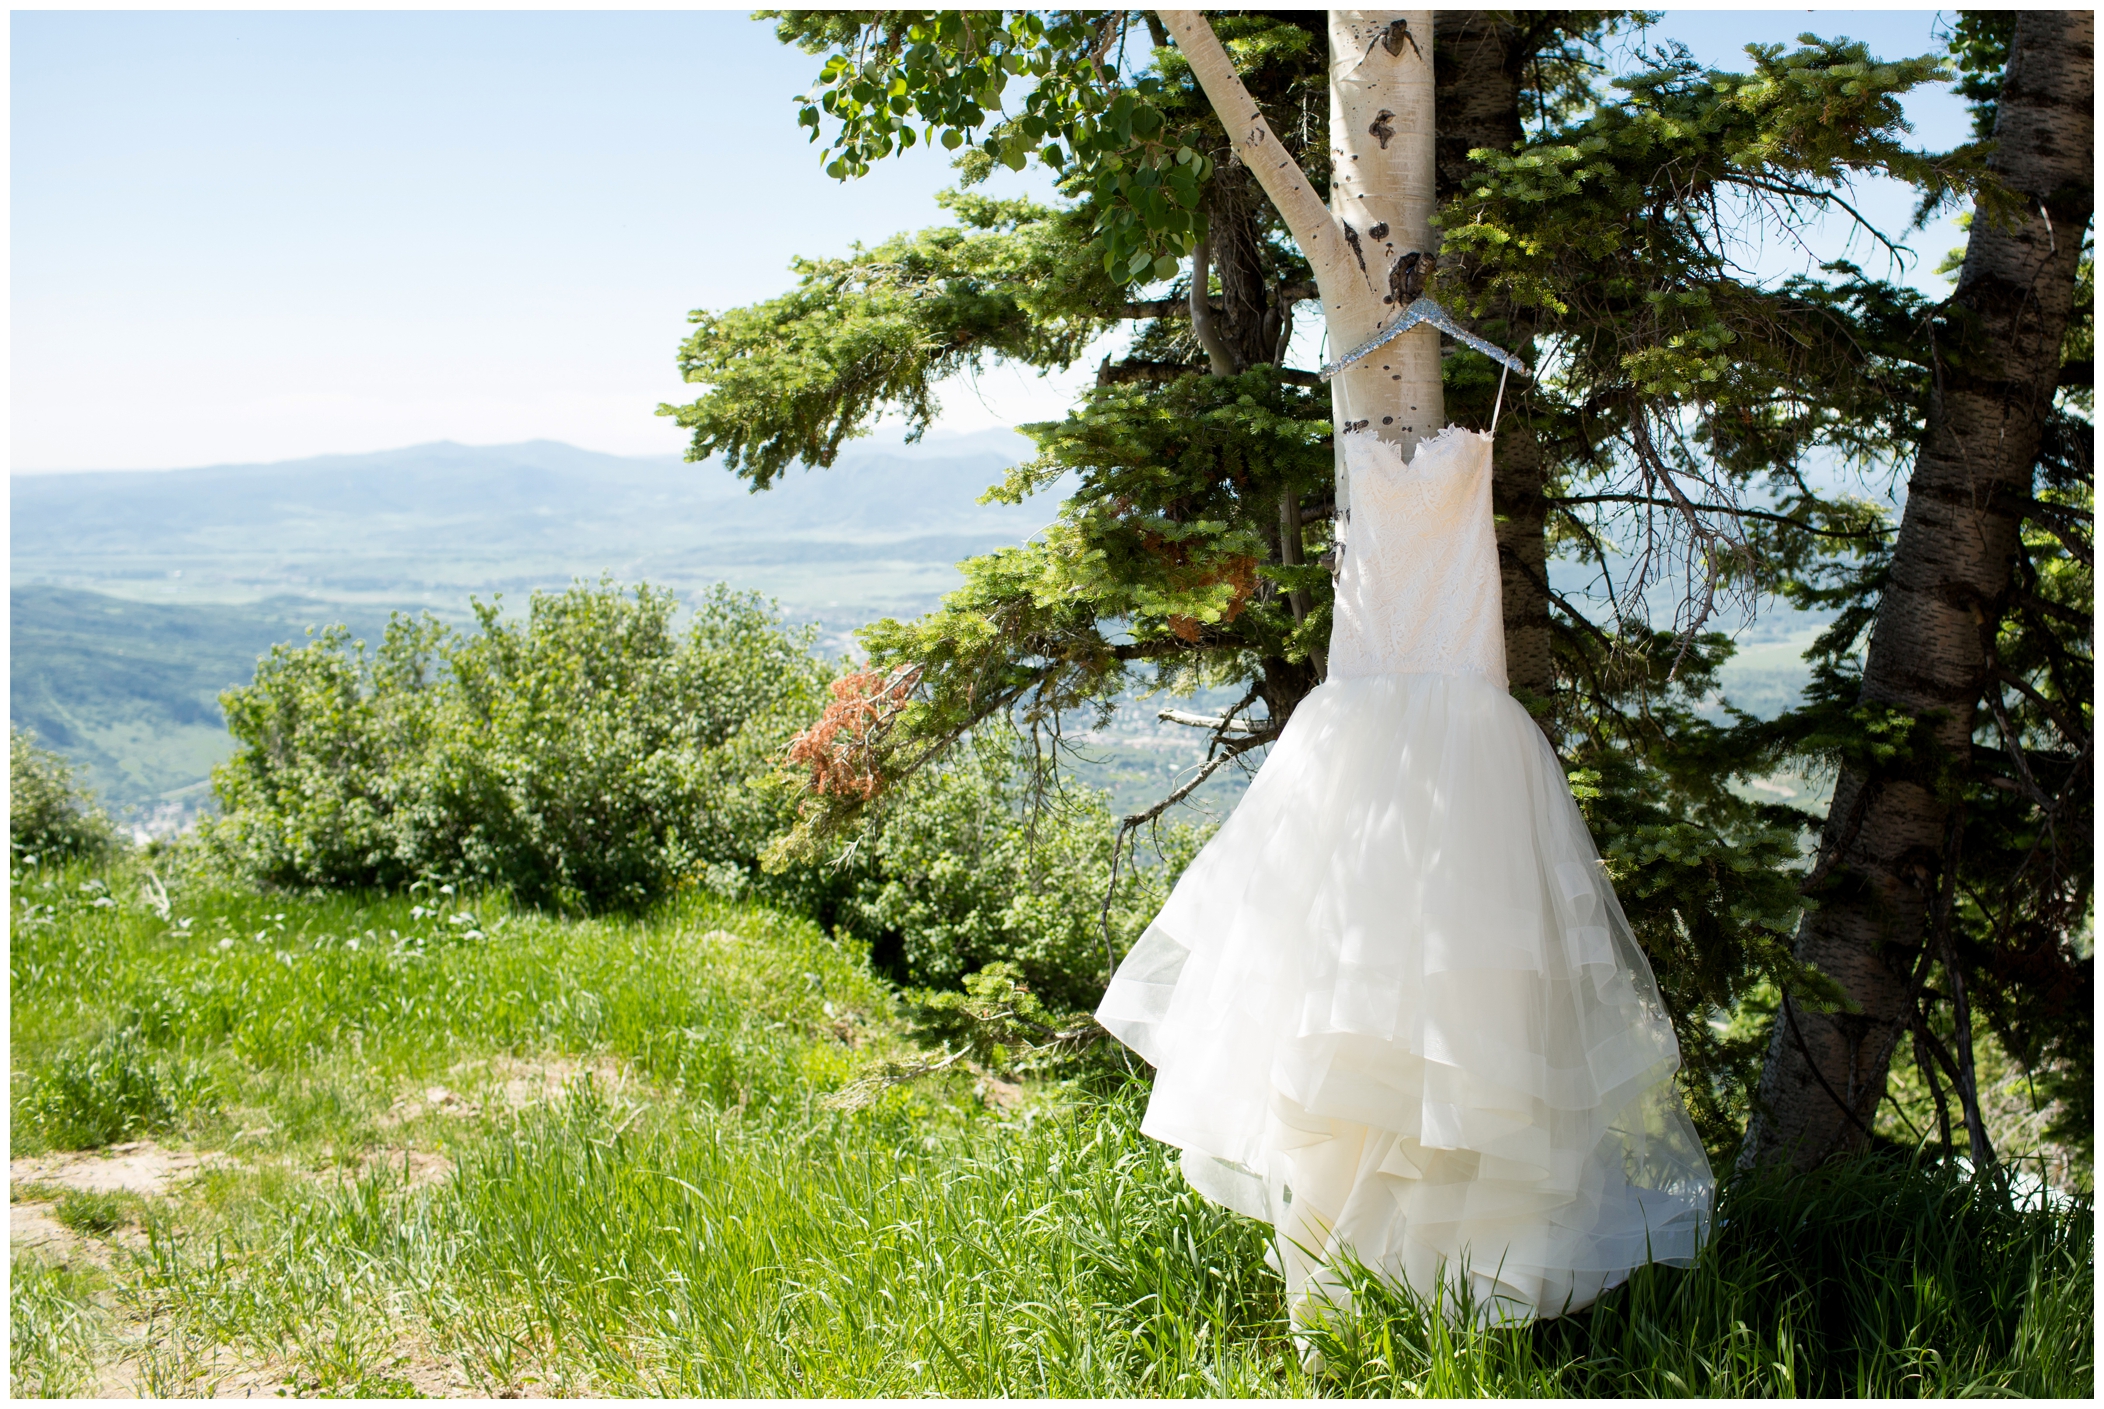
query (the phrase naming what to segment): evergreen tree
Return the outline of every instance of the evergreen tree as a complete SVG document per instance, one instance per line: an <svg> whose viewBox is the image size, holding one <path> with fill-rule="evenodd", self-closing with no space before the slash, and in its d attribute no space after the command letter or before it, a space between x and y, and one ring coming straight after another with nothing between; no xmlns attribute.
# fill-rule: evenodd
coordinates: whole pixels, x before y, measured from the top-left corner
<svg viewBox="0 0 2104 1409"><path fill-rule="evenodd" d="M1922 315L1919 354L1934 386L1896 542L1828 598L1849 608L1819 650L1827 666L1799 737L1837 758L1841 771L1808 890L1817 900L1798 933L1797 956L1838 985L1844 1005L1785 1003L1771 1040L1744 1159L1814 1164L1834 1150L1866 1144L1893 1056L1907 1040L1939 1107L1945 1144L1952 1139L1939 1076L1959 1092L1971 1159L1990 1161L1973 1064L1972 1007L1981 1000L2012 1056L2054 1072L2070 1130L2088 1133L2091 960L2078 949L2088 922L2092 872L2091 426L2057 392L2089 381L2094 268L2084 248L2092 213L2094 16L2090 11L2030 11L1961 19L1957 46L1995 147L1989 161L2001 184L1982 193L1952 296ZM1931 1018L1946 1003L1950 1012L1948 1047ZM1859 667L1852 647L1868 635Z"/></svg>
<svg viewBox="0 0 2104 1409"><path fill-rule="evenodd" d="M1907 345L1921 300L1847 265L1764 284L1737 266L1734 231L1842 208L1851 176L1897 174L1938 202L1978 181L1977 152L1931 156L1906 145L1898 95L1947 71L1933 56L1886 64L1845 40L1751 47L1748 74L1710 73L1681 53L1652 51L1637 75L1600 87L1600 46L1627 12L1270 13L790 12L775 14L780 37L825 58L804 118L844 179L921 140L959 150L963 188L944 199L956 223L797 268L797 289L754 308L697 315L681 364L702 395L671 413L694 432L690 459L716 455L759 488L797 461L820 468L886 409L925 429L940 379L994 357L1061 369L1106 329L1132 326L1131 346L1064 421L1029 427L1040 453L992 492L1013 499L1073 473L1077 486L1042 539L964 563L965 584L926 618L868 627L871 726L842 737L868 786L811 794L791 848L816 853L881 812L886 793L991 717L1043 732L1137 692L1235 685L1242 701L1208 724L1215 766L1267 743L1321 676L1328 623L1330 521L1350 492L1335 476L1332 409L1312 370L1279 365L1317 287L1363 259L1374 311L1425 287L1543 375L1504 390L1496 490L1512 682L1562 754L1677 1020L1697 1115L1716 1149L1733 1144L1758 1039L1722 1039L1708 1022L1765 975L1816 986L1790 952L1803 812L1744 801L1728 784L1775 758L1699 712L1731 647L1714 620L1834 564L1870 561L1890 531L1877 505L1815 490L1800 468L1815 453L1881 464L1913 445L1929 388ZM1332 187L1333 162L1404 146L1416 135L1437 176L1439 246L1407 240L1398 217L1353 219L1389 193ZM1499 389L1494 362L1420 337L1445 421L1486 427ZM1432 132L1346 89L1429 61ZM996 162L1018 169L1036 159L1057 177L1060 201L996 200L974 190ZM1253 121L1228 103L1246 101L1307 189L1270 199L1247 157ZM1549 563L1589 563L1604 589L1588 596L1558 590ZM1215 34L1232 66L1195 79Z"/></svg>

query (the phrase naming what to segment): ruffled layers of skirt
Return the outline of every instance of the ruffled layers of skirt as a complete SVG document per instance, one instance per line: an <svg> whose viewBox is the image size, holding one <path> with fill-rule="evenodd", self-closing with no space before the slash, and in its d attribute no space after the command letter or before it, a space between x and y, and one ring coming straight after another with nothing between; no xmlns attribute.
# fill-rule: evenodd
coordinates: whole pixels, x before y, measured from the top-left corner
<svg viewBox="0 0 2104 1409"><path fill-rule="evenodd" d="M1158 1070L1144 1133L1182 1148L1189 1182L1218 1203L1273 1224L1295 1310L1343 1298L1336 1264L1346 1256L1425 1295L1466 1286L1481 1318L1510 1322L1580 1309L1645 1262L1688 1263L1706 1234L1713 1179L1673 1082L1679 1052L1647 962L1634 941L1552 750L1507 692L1472 676L1396 675L1329 681L1304 700L1249 791L1118 970L1097 1018Z"/></svg>

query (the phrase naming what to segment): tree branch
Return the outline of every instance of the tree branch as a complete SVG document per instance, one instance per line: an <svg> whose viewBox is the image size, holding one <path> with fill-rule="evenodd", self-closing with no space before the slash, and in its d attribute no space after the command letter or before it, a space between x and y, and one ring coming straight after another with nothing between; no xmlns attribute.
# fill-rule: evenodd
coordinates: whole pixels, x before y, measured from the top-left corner
<svg viewBox="0 0 2104 1409"><path fill-rule="evenodd" d="M1695 510L1776 523L1820 536L1844 539L1875 538L1890 536L1897 529L1877 529L1855 532L1824 529L1778 514L1728 505L1700 503L1691 505ZM1543 502L1560 506L1595 503L1627 503L1655 507L1681 509L1682 504L1673 500L1637 494L1601 494L1580 496L1543 496Z"/></svg>
<svg viewBox="0 0 2104 1409"><path fill-rule="evenodd" d="M1128 320L1157 319L1188 315L1191 310L1189 298L1163 298L1144 300L1133 300L1120 304L1110 316ZM1279 287L1278 296L1282 309L1290 309L1295 303L1319 300L1319 292L1312 284L1293 283ZM1211 310L1217 316L1225 311L1220 305L1208 303Z"/></svg>
<svg viewBox="0 0 2104 1409"><path fill-rule="evenodd" d="M1208 238L1201 236L1193 247L1192 270L1188 301L1194 336L1207 355L1214 376L1233 377L1240 369L1232 352L1220 334L1214 318L1215 310L1209 301L1210 281L1210 246Z"/></svg>
<svg viewBox="0 0 2104 1409"><path fill-rule="evenodd" d="M1224 733L1251 733L1258 727L1249 721L1216 716L1200 715L1167 707L1157 713L1158 720L1194 727L1201 727Z"/></svg>
<svg viewBox="0 0 2104 1409"><path fill-rule="evenodd" d="M2072 744L2085 746L2090 736L2088 731L2081 728L2074 717L2053 701L2047 698L2019 673L1997 664L1995 676L2022 694L2036 707L2053 721Z"/></svg>
<svg viewBox="0 0 2104 1409"><path fill-rule="evenodd" d="M1169 637L1152 641L1132 642L1115 645L1111 648L1111 655L1122 662L1186 654L1192 649L1179 638Z"/></svg>
<svg viewBox="0 0 2104 1409"><path fill-rule="evenodd" d="M1130 301L1121 305L1114 316L1129 320L1156 319L1187 315L1190 311L1189 299L1164 298L1160 299Z"/></svg>
<svg viewBox="0 0 2104 1409"><path fill-rule="evenodd" d="M1242 754L1276 740L1279 735L1277 729L1264 729L1234 743L1223 745L1220 753L1201 767L1191 780L1146 810L1121 818L1121 831L1130 831L1157 819L1169 808L1184 800L1220 768Z"/></svg>
<svg viewBox="0 0 2104 1409"><path fill-rule="evenodd" d="M1250 170L1278 210L1289 231L1316 273L1318 287L1343 278L1349 261L1339 229L1302 169L1273 133L1201 10L1158 10L1163 23L1174 38L1227 133L1232 149Z"/></svg>
<svg viewBox="0 0 2104 1409"><path fill-rule="evenodd" d="M1206 374L1207 368L1195 365L1154 361L1142 359L1129 359L1113 364L1107 355L1097 372L1096 382L1098 386L1141 381L1169 382L1188 375Z"/></svg>

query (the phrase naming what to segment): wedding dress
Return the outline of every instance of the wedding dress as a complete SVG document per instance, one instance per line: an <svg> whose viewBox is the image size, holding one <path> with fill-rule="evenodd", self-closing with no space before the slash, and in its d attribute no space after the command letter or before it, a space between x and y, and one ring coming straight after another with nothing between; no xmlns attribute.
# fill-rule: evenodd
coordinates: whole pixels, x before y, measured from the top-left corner
<svg viewBox="0 0 2104 1409"><path fill-rule="evenodd" d="M1506 1324L1581 1309L1646 1262L1689 1263L1708 1231L1713 1176L1673 1083L1679 1052L1647 961L1635 943L1552 748L1506 688L1498 565L1490 502L1490 437L1455 427L1426 442L1406 464L1395 446L1361 435L1346 441L1353 504L1342 540L1328 676L1298 707L1243 798L1117 970L1096 1017L1158 1070L1142 1132L1179 1148L1188 1183L1214 1202L1271 1224L1297 1324L1346 1299L1335 1261L1346 1256L1426 1297L1466 1285L1478 1318Z"/></svg>

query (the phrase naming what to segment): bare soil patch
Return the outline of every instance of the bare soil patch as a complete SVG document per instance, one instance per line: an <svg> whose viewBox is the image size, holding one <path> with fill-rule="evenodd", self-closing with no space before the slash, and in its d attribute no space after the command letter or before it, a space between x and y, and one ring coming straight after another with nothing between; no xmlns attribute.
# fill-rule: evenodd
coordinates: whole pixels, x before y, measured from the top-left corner
<svg viewBox="0 0 2104 1409"><path fill-rule="evenodd" d="M393 1129L428 1116L462 1119L477 1117L486 1111L516 1111L559 1100L567 1087L581 1075L589 1075L603 1093L618 1095L642 1084L626 1066L609 1056L583 1061L563 1056L534 1060L502 1057L461 1062L447 1073L454 1085L422 1084L396 1098L375 1123L382 1129Z"/></svg>
<svg viewBox="0 0 2104 1409"><path fill-rule="evenodd" d="M63 1264L82 1259L107 1266L108 1260L106 1250L60 1223L52 1215L56 1205L48 1202L27 1202L10 1204L10 1243L15 1251L34 1251L49 1261Z"/></svg>
<svg viewBox="0 0 2104 1409"><path fill-rule="evenodd" d="M155 1197L210 1165L226 1161L227 1157L217 1152L202 1153L167 1150L150 1141L132 1141L98 1151L56 1152L11 1160L10 1184L36 1183L53 1184L89 1192L126 1192Z"/></svg>

